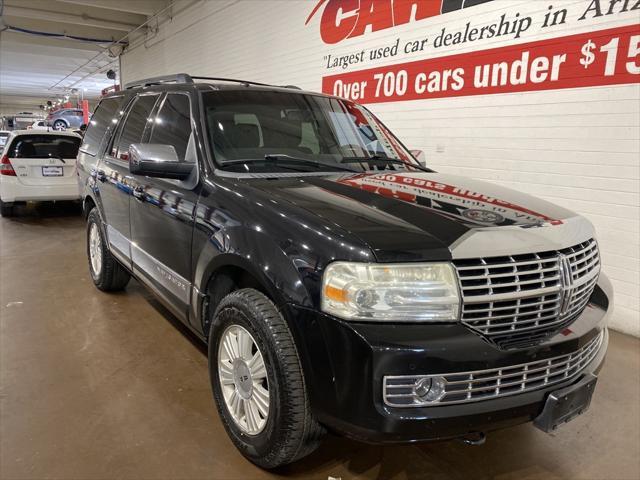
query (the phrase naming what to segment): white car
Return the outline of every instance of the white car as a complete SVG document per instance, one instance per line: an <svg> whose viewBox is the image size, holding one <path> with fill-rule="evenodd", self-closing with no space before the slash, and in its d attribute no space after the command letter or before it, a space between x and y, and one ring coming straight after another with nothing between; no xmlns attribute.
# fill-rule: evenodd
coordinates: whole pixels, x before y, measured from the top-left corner
<svg viewBox="0 0 640 480"><path fill-rule="evenodd" d="M81 141L81 136L71 132L27 130L11 131L6 140L0 163L0 213L3 217L12 215L15 202L38 201L75 200L80 198L77 180L76 159Z"/></svg>

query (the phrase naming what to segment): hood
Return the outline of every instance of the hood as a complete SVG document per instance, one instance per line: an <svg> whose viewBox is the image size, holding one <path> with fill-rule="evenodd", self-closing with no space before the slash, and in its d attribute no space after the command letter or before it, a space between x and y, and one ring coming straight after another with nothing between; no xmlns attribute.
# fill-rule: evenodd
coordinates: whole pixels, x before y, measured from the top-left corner
<svg viewBox="0 0 640 480"><path fill-rule="evenodd" d="M259 189L272 198L288 202L346 231L366 244L380 262L451 259L452 246L475 230L516 229L558 229L577 214L551 203L511 189L464 177L438 173L408 172L385 173L339 174L319 177L313 176L264 180L252 179L245 182Z"/></svg>

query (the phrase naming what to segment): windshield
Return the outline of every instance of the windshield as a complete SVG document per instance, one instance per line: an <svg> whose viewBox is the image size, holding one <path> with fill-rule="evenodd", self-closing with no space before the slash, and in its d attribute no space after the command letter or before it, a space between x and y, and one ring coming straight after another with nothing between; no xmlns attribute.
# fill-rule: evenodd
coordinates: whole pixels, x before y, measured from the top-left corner
<svg viewBox="0 0 640 480"><path fill-rule="evenodd" d="M405 170L409 168L404 162L416 166L416 161L412 156L375 116L363 107L349 101L307 94L246 89L202 93L209 137L218 167L226 170L240 172L328 171Z"/></svg>

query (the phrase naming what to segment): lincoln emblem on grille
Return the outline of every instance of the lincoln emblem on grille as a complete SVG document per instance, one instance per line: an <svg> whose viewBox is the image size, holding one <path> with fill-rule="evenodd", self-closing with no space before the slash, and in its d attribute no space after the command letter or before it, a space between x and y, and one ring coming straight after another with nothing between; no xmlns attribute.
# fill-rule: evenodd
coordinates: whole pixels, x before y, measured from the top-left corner
<svg viewBox="0 0 640 480"><path fill-rule="evenodd" d="M558 254L558 263L560 279L562 290L562 299L560 311L560 315L562 316L566 314L571 301L573 286L573 279L571 263L568 257L563 254Z"/></svg>

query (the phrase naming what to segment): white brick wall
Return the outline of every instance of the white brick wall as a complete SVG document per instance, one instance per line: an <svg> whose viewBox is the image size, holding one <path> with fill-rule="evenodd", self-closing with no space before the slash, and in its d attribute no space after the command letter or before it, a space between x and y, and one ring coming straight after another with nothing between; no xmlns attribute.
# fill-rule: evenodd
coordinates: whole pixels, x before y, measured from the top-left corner
<svg viewBox="0 0 640 480"><path fill-rule="evenodd" d="M615 306L612 327L640 336L640 84L631 85L422 100L370 105L408 146L425 150L429 165L437 170L485 179L539 196L582 213L594 223L602 249L604 268L615 286ZM388 45L401 35L402 41L436 34L443 26L452 31L470 19L477 25L489 23L502 13L528 15L540 18L551 2L514 0L502 0L350 39L332 47L321 42L316 17L307 27L303 23L317 1L221 0L177 3L172 20L162 24L156 36L135 43L122 58L122 81L182 71L194 74L243 78L277 84L295 84L310 90L320 90L322 75L340 73L324 69L324 54L340 55L357 49ZM411 56L411 60L441 56L638 23L640 32L640 12L635 11L575 22L592 0L553 1L554 8L564 7L571 11L567 23L543 30L533 28L517 41L494 39L475 44L425 51L422 57ZM393 59L359 65L355 69L407 60L401 55Z"/></svg>

